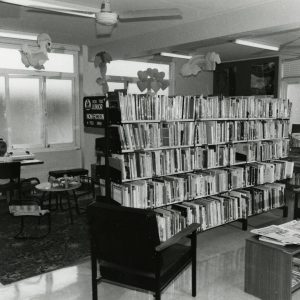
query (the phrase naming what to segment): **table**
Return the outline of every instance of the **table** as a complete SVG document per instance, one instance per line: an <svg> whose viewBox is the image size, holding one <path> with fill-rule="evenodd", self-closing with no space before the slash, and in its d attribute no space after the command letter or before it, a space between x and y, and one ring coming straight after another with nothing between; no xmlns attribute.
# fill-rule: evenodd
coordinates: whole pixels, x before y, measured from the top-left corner
<svg viewBox="0 0 300 300"><path fill-rule="evenodd" d="M63 177L65 175L69 176L67 177L76 176L86 176L88 175L88 171L87 169L79 168L72 168L74 169L57 170L49 171L49 177L51 176L55 178Z"/></svg>
<svg viewBox="0 0 300 300"><path fill-rule="evenodd" d="M300 246L281 246L265 242L258 240L257 236L246 239L245 260L245 292L246 292L264 300L290 300L294 291L300 287L299 283L292 287L292 279L293 257L300 255Z"/></svg>
<svg viewBox="0 0 300 300"><path fill-rule="evenodd" d="M49 193L49 206L51 206L51 194L53 193L61 197L65 195L67 200L69 213L70 218L72 225L73 223L73 219L72 210L69 193L70 191L74 191L73 192L77 189L81 186L81 183L77 182L69 183L68 187L58 186L51 186L51 182L44 182L35 186L36 189L42 192L43 192L43 196L42 203L43 201L46 193ZM77 212L79 211L78 204L76 198L75 199L76 208ZM62 208L62 204L60 200L61 210ZM75 193L73 193L74 197L75 197ZM57 209L58 207L58 201L57 203Z"/></svg>
<svg viewBox="0 0 300 300"><path fill-rule="evenodd" d="M23 160L20 161L21 165L22 166L35 165L40 164L44 164L44 161L43 161L36 159L30 159L26 160L27 159Z"/></svg>

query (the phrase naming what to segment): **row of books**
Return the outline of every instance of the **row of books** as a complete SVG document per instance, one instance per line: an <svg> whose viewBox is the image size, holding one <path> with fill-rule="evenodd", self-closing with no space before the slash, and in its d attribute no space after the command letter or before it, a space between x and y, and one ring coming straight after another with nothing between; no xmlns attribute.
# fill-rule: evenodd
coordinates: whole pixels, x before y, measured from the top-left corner
<svg viewBox="0 0 300 300"><path fill-rule="evenodd" d="M217 121L197 122L195 130L195 145L210 144L215 144L225 142L246 140L269 139L284 138L288 138L289 132L289 122L286 120L277 120L265 121L261 120L262 121Z"/></svg>
<svg viewBox="0 0 300 300"><path fill-rule="evenodd" d="M203 98L205 97L198 97L196 104L198 108L196 111L196 119L203 118L289 118L290 114L291 107L291 103L286 100L264 97L246 96L248 97L231 97L227 98L211 97Z"/></svg>
<svg viewBox="0 0 300 300"><path fill-rule="evenodd" d="M255 188L241 189L224 193L216 196L211 196L189 202L183 202L179 204L175 204L161 208L157 208L154 210L157 214L158 228L161 241L165 241L181 230L185 227L195 222L199 224L202 231L239 219L245 219L249 216L260 212L283 206L284 204L284 196L285 184L274 183L272 184L266 184Z"/></svg>
<svg viewBox="0 0 300 300"><path fill-rule="evenodd" d="M125 124L121 126L116 126L122 150L131 150L178 146L186 146L225 143L236 141L242 141L262 139L275 139L288 138L289 123L285 120L274 120L270 121L224 121L190 122L155 123L147 123Z"/></svg>
<svg viewBox="0 0 300 300"><path fill-rule="evenodd" d="M259 161L257 162L283 158L288 156L289 144L289 140L280 140L265 142L239 143L231 145L221 145L200 147L196 147L193 153L192 150L192 156L194 156L194 169L202 169L219 167L223 167L233 165L241 163L252 162Z"/></svg>
<svg viewBox="0 0 300 300"><path fill-rule="evenodd" d="M201 147L191 148L178 148L174 149L139 152L120 154L113 154L109 159L110 166L120 172L120 180L132 180L162 176L187 172L191 172L195 170L208 169L219 167L224 167L237 164L258 161L281 158L283 153L282 146L286 143L272 143L242 144L235 144L233 147L224 145L214 146L202 148Z"/></svg>
<svg viewBox="0 0 300 300"><path fill-rule="evenodd" d="M157 178L149 180L139 180L122 184L111 182L111 191L112 199L120 203L124 206L142 208L150 208L162 206L193 199L200 198L225 192L232 189L244 188L273 182L292 177L293 169L293 162L283 161L275 161L271 163L256 163L250 164L240 167L232 167L192 173L180 174L176 176L166 176L161 178Z"/></svg>
<svg viewBox="0 0 300 300"><path fill-rule="evenodd" d="M164 175L191 171L195 169L194 162L194 149L189 148L177 149L174 149L151 151L140 153L136 153L114 154L109 158L109 162L112 167L121 171L121 180L130 179L137 179L145 177L161 176Z"/></svg>
<svg viewBox="0 0 300 300"><path fill-rule="evenodd" d="M194 132L195 126L193 122L175 122L173 123L147 123L129 124L125 124L122 126L118 126L118 132L121 144L121 149L127 149L131 150L138 149L155 148L167 146L194 145Z"/></svg>
<svg viewBox="0 0 300 300"><path fill-rule="evenodd" d="M125 121L130 120L171 120L190 119L194 119L195 115L195 111L196 97L186 96L176 96L174 97L162 95L136 95L130 94L124 95L120 93L119 98L119 102L121 114L121 120Z"/></svg>
<svg viewBox="0 0 300 300"><path fill-rule="evenodd" d="M185 119L218 118L286 118L290 117L291 103L286 100L265 97L257 98L253 96L239 97L228 97L230 98L218 97L188 96L140 95L129 94L125 95L119 92L119 103L122 121L149 120L176 120Z"/></svg>

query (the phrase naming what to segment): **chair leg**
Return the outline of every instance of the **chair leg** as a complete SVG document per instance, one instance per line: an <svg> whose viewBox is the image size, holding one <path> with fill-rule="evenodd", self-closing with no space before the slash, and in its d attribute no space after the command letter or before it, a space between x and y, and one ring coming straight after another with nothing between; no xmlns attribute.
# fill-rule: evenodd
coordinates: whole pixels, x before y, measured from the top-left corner
<svg viewBox="0 0 300 300"><path fill-rule="evenodd" d="M66 191L66 195L68 206L69 214L71 222L72 225L73 223L73 217L71 204L70 199L69 193L67 192Z"/></svg>
<svg viewBox="0 0 300 300"><path fill-rule="evenodd" d="M73 189L73 196L75 204L76 211L79 216L81 214L78 201L78 197L77 197L75 192Z"/></svg>
<svg viewBox="0 0 300 300"><path fill-rule="evenodd" d="M91 260L92 278L92 299L94 300L98 300L97 282L97 261L92 248L91 253Z"/></svg>
<svg viewBox="0 0 300 300"><path fill-rule="evenodd" d="M161 266L162 262L161 259L161 255L160 253L156 253L156 261L155 278L155 300L160 300L161 298L161 287L160 280Z"/></svg>
<svg viewBox="0 0 300 300"><path fill-rule="evenodd" d="M196 277L196 273L197 255L197 235L196 230L192 235L191 245L192 249L192 296L195 297L196 297L197 290Z"/></svg>
<svg viewBox="0 0 300 300"><path fill-rule="evenodd" d="M19 232L13 237L17 239L22 239L22 237L21 237L23 233L24 227L24 218L25 217L21 216L21 226Z"/></svg>
<svg viewBox="0 0 300 300"><path fill-rule="evenodd" d="M48 216L48 229L47 236L51 231L52 222L50 213L49 212L47 218Z"/></svg>

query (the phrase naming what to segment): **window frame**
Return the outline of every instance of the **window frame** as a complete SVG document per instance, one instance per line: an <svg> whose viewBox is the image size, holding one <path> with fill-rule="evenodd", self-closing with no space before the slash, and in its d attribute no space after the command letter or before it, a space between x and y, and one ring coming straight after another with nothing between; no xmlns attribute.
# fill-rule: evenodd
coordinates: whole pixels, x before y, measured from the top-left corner
<svg viewBox="0 0 300 300"><path fill-rule="evenodd" d="M73 73L36 70L29 69L27 70L23 70L4 68L0 68L0 76L3 76L5 81L5 91L4 100L7 111L9 109L9 77L22 78L39 78L40 84L40 101L42 108L41 114L42 120L43 141L43 145L23 144L11 145L10 126L9 122L7 122L7 141L10 149L16 149L25 148L36 152L53 151L70 150L79 149L80 142L79 117L79 52L80 48L76 46L54 44L52 52L69 54L73 55L73 64L74 71ZM73 141L70 143L65 143L49 144L47 140L47 119L46 90L46 78L51 79L66 79L72 81L72 123ZM21 48L19 44L10 44L0 43L1 48L19 49ZM9 116L9 111L6 112Z"/></svg>
<svg viewBox="0 0 300 300"><path fill-rule="evenodd" d="M164 65L168 65L169 67L169 79L170 84L168 88L169 88L169 95L174 95L175 87L175 63L173 62L168 63L164 62L160 62L142 61L150 64L154 63L152 64L160 65L158 64ZM139 79L138 78L137 76L134 77L124 76L108 75L110 74L106 75L106 79L108 83L111 82L115 82L124 83L124 88L127 89L129 83L137 83Z"/></svg>

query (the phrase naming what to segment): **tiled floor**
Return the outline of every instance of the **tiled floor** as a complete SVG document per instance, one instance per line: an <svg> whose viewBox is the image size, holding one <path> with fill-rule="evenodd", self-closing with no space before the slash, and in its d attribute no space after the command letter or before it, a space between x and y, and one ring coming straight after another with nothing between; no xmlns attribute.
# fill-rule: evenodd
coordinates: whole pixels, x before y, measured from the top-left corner
<svg viewBox="0 0 300 300"><path fill-rule="evenodd" d="M244 251L245 239L251 235L249 232L245 232L240 229L241 225L237 222L230 225L223 226L203 233L198 236L197 293L197 299L206 300L243 300L258 299L242 291L244 288ZM0 286L0 299L3 300L77 300L86 300L91 299L91 275L89 261L82 264L52 272L31 278L6 286ZM99 300L150 300L154 299L152 294L142 291L137 291L122 287L105 283L98 284ZM196 299L191 296L190 269L189 267L175 280L169 286L162 294L162 300L188 300ZM300 292L294 294L293 299L300 299Z"/></svg>

